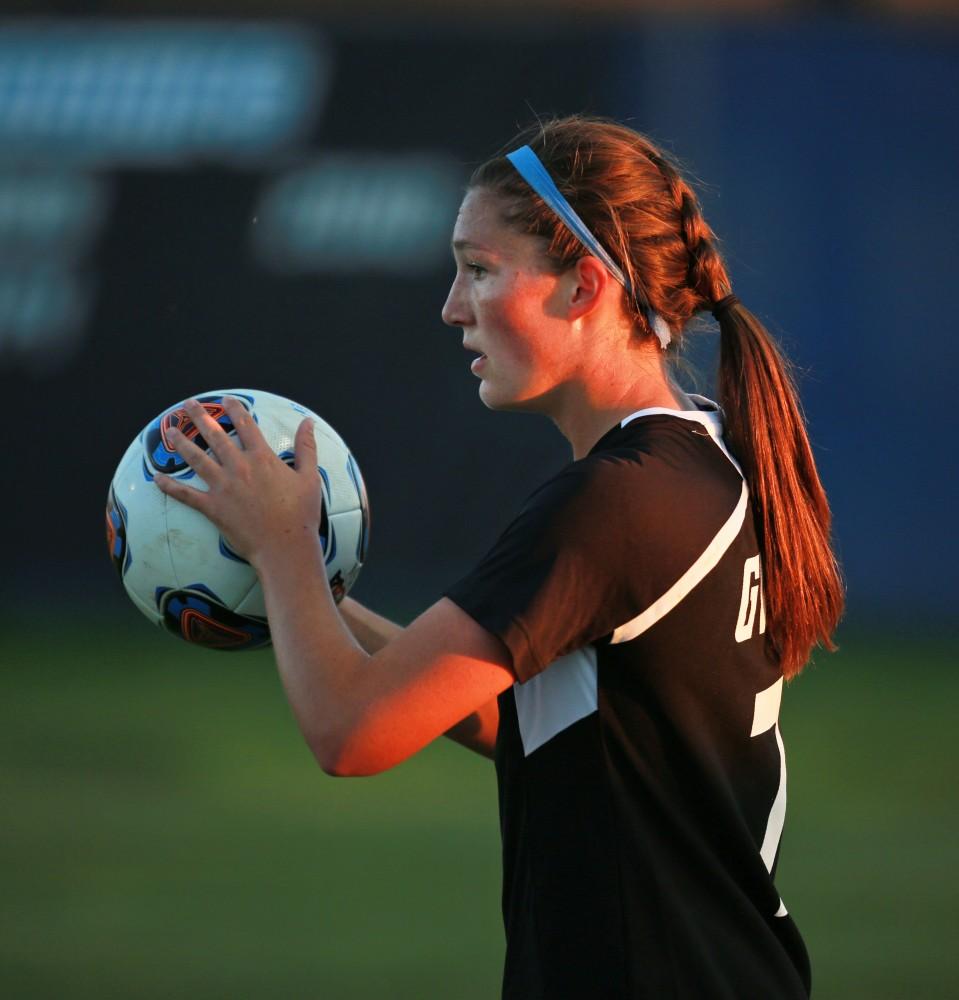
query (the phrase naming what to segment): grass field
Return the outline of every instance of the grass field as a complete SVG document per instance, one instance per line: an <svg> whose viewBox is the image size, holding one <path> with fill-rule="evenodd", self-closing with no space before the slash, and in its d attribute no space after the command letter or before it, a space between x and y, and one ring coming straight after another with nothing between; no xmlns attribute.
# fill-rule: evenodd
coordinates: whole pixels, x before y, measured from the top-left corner
<svg viewBox="0 0 959 1000"><path fill-rule="evenodd" d="M268 654L237 656L197 653L143 625L113 634L62 625L43 634L8 621L0 653L0 767L2 890L0 897L0 996L14 998L276 998L466 1000L497 997L502 953L495 784L491 765L443 740L389 774L350 782L326 778L313 763L290 716ZM944 1000L958 996L959 826L953 728L959 689L955 647L846 639L838 655L822 658L786 694L782 721L790 768L790 802L778 886L810 945L817 1000Z"/></svg>

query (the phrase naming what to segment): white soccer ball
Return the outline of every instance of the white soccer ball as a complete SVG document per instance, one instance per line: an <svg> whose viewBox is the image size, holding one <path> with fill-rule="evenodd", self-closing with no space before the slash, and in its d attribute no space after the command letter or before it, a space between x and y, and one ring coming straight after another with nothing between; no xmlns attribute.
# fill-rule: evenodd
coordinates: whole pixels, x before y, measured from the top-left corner
<svg viewBox="0 0 959 1000"><path fill-rule="evenodd" d="M253 567L232 550L217 528L203 515L159 491L153 477L162 472L204 491L208 487L171 447L166 434L174 426L203 448L205 444L180 402L149 423L134 440L119 463L108 493L106 528L110 556L132 601L150 620L191 643L219 650L253 649L271 643L262 591ZM222 404L225 395L235 397L249 410L271 448L282 460L293 463L295 430L305 416L313 418L323 501L323 516L319 530L329 582L337 602L351 589L366 558L369 527L368 500L359 467L341 437L315 413L283 397L256 389L213 390L196 397L208 412L230 435L236 434Z"/></svg>

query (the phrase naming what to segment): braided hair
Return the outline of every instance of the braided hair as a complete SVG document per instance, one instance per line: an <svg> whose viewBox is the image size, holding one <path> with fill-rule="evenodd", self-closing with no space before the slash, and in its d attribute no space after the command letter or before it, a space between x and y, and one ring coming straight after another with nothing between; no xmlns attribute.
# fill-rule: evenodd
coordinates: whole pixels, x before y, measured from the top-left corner
<svg viewBox="0 0 959 1000"><path fill-rule="evenodd" d="M547 240L546 257L560 274L589 252L507 161L504 153L524 144L532 148L568 201L629 279L623 305L639 337L654 337L647 315L654 310L671 329L668 357L681 349L683 330L697 313L713 313L720 327L719 401L725 413L726 441L744 469L757 517L769 627L767 634L788 678L799 672L817 643L829 649L843 608L843 586L830 540L831 513L815 465L789 363L765 327L736 297L714 233L703 216L698 197L672 158L646 137L616 122L579 115L539 122L518 134L502 152L476 168L468 185L499 195L504 221L520 231Z"/></svg>

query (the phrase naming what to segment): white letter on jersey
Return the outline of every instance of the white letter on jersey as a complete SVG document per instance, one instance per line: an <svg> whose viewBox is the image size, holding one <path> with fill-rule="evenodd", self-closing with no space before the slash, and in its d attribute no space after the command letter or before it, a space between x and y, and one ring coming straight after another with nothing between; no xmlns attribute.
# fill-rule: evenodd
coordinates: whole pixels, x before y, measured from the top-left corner
<svg viewBox="0 0 959 1000"><path fill-rule="evenodd" d="M756 618L757 606L759 611L759 634L764 633L766 624L760 558L759 554L744 561L743 588L738 620L735 632L735 640L740 643L752 637Z"/></svg>

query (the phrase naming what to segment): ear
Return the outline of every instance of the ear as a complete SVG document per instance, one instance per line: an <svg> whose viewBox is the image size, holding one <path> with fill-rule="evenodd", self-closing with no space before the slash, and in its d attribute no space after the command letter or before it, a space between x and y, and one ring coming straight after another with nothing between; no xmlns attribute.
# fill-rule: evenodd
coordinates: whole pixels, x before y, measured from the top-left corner
<svg viewBox="0 0 959 1000"><path fill-rule="evenodd" d="M567 272L568 281L567 292L567 313L570 320L581 319L599 306L610 281L614 280L605 266L594 256L583 256Z"/></svg>

